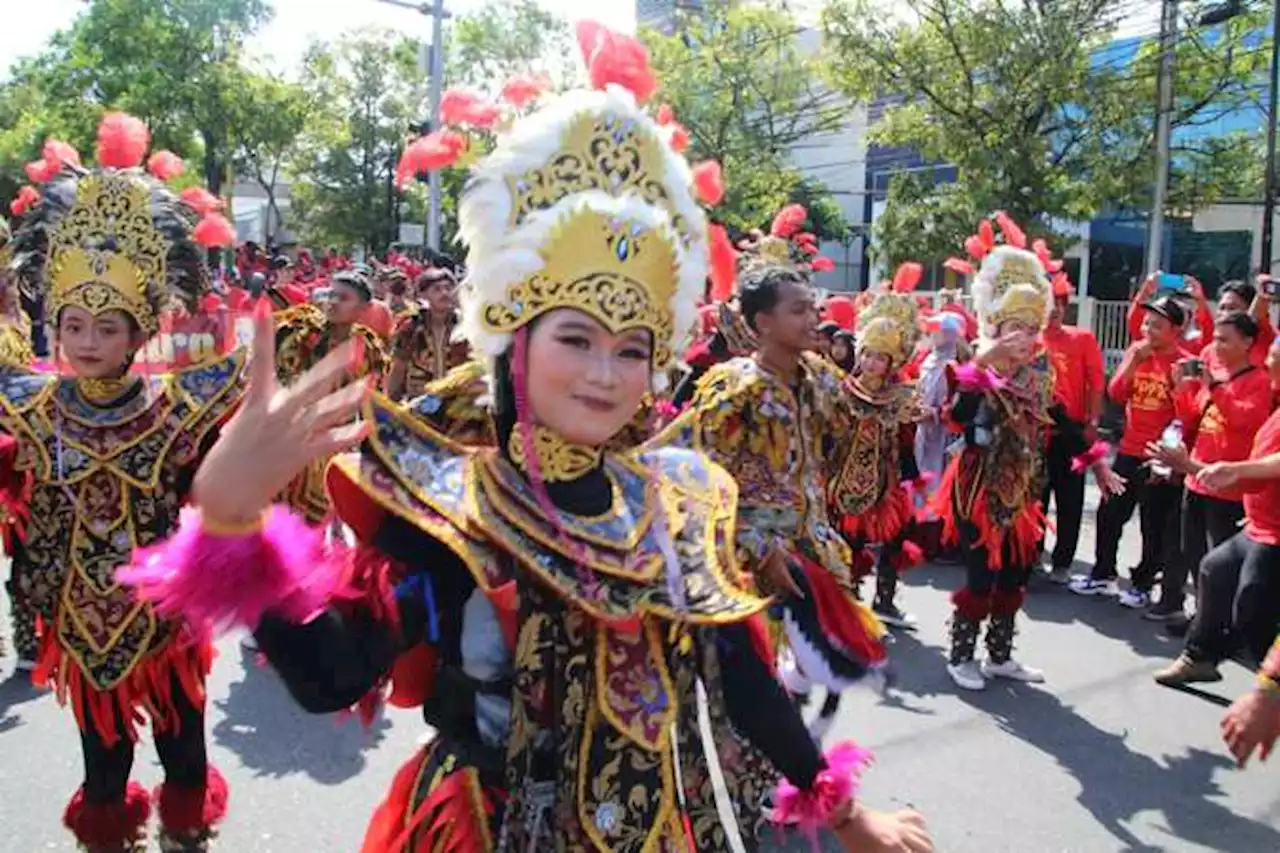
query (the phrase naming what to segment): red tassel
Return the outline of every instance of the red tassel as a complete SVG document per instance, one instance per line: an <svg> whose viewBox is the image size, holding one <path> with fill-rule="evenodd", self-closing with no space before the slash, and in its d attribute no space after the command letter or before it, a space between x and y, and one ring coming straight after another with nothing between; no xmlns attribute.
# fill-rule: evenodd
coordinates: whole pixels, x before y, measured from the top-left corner
<svg viewBox="0 0 1280 853"><path fill-rule="evenodd" d="M228 247L234 245L236 237L235 228L225 217L217 213L207 213L197 224L192 232L192 239L197 243L208 248L219 247Z"/></svg>
<svg viewBox="0 0 1280 853"><path fill-rule="evenodd" d="M688 149L690 142L689 134L686 128L678 123L674 123L668 127L669 133L668 142L672 149L679 153L684 153Z"/></svg>
<svg viewBox="0 0 1280 853"><path fill-rule="evenodd" d="M134 168L140 165L150 144L150 134L145 124L137 118L124 113L116 112L105 115L98 129L97 160L100 166L116 168Z"/></svg>
<svg viewBox="0 0 1280 853"><path fill-rule="evenodd" d="M117 803L101 804L86 802L83 788L77 790L64 811L63 824L75 837L80 844L90 849L112 849L128 847L142 838L151 812L151 804L146 789L139 783L129 781L123 800Z"/></svg>
<svg viewBox="0 0 1280 853"><path fill-rule="evenodd" d="M214 766L208 765L205 786L198 788L182 788L166 782L157 787L153 795L162 828L172 834L185 834L207 829L217 825L226 815L229 795L227 781Z"/></svg>
<svg viewBox="0 0 1280 853"><path fill-rule="evenodd" d="M710 264L709 277L711 281L711 299L715 302L726 302L733 294L736 284L736 269L738 253L731 243L723 226L712 223L709 227L709 246Z"/></svg>
<svg viewBox="0 0 1280 853"><path fill-rule="evenodd" d="M24 185L10 204L11 213L15 216L20 216L26 213L33 205L39 201L41 197L39 192L33 187L29 185Z"/></svg>
<svg viewBox="0 0 1280 853"><path fill-rule="evenodd" d="M148 171L159 180L167 182L181 175L185 167L183 160L171 151L163 150L154 153L148 160Z"/></svg>

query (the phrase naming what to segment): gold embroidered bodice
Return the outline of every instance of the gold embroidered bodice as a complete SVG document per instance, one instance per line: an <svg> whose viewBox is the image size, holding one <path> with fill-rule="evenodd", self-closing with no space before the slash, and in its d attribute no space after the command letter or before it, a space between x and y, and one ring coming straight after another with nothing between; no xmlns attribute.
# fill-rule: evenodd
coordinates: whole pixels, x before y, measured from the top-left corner
<svg viewBox="0 0 1280 853"><path fill-rule="evenodd" d="M790 386L749 358L736 358L714 366L701 378L689 409L647 445L653 447L688 447L707 453L717 464L732 472L739 486L738 533L739 557L751 565L764 556L770 544L777 539L802 550L841 580L849 580L849 548L830 523L826 500L826 463L839 419L841 370L817 356L804 358L796 386Z"/></svg>
<svg viewBox="0 0 1280 853"><path fill-rule="evenodd" d="M111 689L144 657L169 639L174 627L158 618L149 605L138 602L112 577L138 547L154 544L171 533L206 439L238 403L244 378L244 354L240 352L167 377L134 378L119 388L116 398L90 400L77 380L10 369L0 371L0 429L18 440L17 469L31 471L33 482L25 540L29 568L24 574L25 590L56 632L57 640L99 689Z"/></svg>
<svg viewBox="0 0 1280 853"><path fill-rule="evenodd" d="M873 508L901 483L900 468L903 452L915 452L902 443L903 430L916 421L918 409L914 386L909 384L892 384L873 391L867 389L854 377L848 377L842 385L841 407L830 455L833 473L828 486L828 496L832 510L842 516L861 514Z"/></svg>

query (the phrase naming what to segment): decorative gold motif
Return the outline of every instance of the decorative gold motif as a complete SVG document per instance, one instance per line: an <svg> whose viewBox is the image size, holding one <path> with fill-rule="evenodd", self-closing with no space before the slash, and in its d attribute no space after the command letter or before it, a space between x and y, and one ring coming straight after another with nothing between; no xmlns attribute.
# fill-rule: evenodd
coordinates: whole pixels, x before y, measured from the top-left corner
<svg viewBox="0 0 1280 853"><path fill-rule="evenodd" d="M1002 246L989 255L979 273L979 279L990 280L991 293L985 304L975 305L989 333L1011 319L1019 321L1034 329L1041 329L1046 322L1051 301L1050 283L1038 258L1026 250ZM995 267L994 276L989 270Z"/></svg>
<svg viewBox="0 0 1280 853"><path fill-rule="evenodd" d="M653 360L655 367L663 370L671 360L670 342L675 331L671 303L678 286L678 268L672 234L592 210L568 213L539 251L546 264L537 274L508 288L500 301L484 304L483 321L491 332L511 333L541 315L559 308L571 308L586 313L615 333L634 328L647 329L653 334L655 349Z"/></svg>
<svg viewBox="0 0 1280 853"><path fill-rule="evenodd" d="M158 324L152 296L166 292L166 257L170 244L153 225L150 188L141 180L126 173L102 173L80 179L75 204L52 233L49 246L50 316L54 318L66 306L80 307L96 317L115 309L132 317L149 337L157 331Z"/></svg>
<svg viewBox="0 0 1280 853"><path fill-rule="evenodd" d="M860 308L857 323L857 347L860 352L878 353L889 357L894 368L902 366L911 357L920 335L917 323L918 308L914 296L908 293L880 292L864 307Z"/></svg>
<svg viewBox="0 0 1280 853"><path fill-rule="evenodd" d="M599 114L586 112L572 122L564 131L560 148L541 165L517 177L507 177L507 184L512 196L512 209L509 224L513 229L523 224L532 214L552 207L568 196L589 191L599 191L616 198L635 194L666 212L685 245L694 241L688 225L675 207L666 187L673 176L668 175L663 142L635 119L607 112Z"/></svg>
<svg viewBox="0 0 1280 853"><path fill-rule="evenodd" d="M105 404L117 400L140 381L139 377L127 375L122 377L106 378L98 378L82 377L75 379L77 392L87 401L96 404Z"/></svg>
<svg viewBox="0 0 1280 853"><path fill-rule="evenodd" d="M600 464L602 453L600 449L570 443L554 431L536 424L532 429L533 450L536 455L539 475L546 483L567 482L579 479ZM508 451L511 461L524 472L528 473L527 441L523 431L515 429L508 440Z"/></svg>

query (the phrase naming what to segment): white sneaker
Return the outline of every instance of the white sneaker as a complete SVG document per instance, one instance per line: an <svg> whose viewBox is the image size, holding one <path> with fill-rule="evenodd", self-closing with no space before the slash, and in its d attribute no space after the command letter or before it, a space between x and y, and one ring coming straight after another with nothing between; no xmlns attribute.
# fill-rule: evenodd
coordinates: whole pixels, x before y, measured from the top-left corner
<svg viewBox="0 0 1280 853"><path fill-rule="evenodd" d="M1150 594L1146 592L1133 588L1129 588L1120 593L1119 598L1119 603L1127 608L1136 609L1146 609L1150 604Z"/></svg>
<svg viewBox="0 0 1280 853"><path fill-rule="evenodd" d="M1118 593L1118 588L1115 580L1095 580L1086 576L1073 579L1068 586L1071 592L1081 595L1091 596L1100 595L1115 597Z"/></svg>
<svg viewBox="0 0 1280 853"><path fill-rule="evenodd" d="M966 690L975 691L985 690L986 682L982 670L976 661L969 660L958 664L947 664L947 671L956 685Z"/></svg>
<svg viewBox="0 0 1280 853"><path fill-rule="evenodd" d="M981 666L981 673L988 678L1004 678L1029 683L1042 683L1046 680L1043 672L1023 665L1012 659L1010 659L1002 663L994 663L989 660L984 660Z"/></svg>

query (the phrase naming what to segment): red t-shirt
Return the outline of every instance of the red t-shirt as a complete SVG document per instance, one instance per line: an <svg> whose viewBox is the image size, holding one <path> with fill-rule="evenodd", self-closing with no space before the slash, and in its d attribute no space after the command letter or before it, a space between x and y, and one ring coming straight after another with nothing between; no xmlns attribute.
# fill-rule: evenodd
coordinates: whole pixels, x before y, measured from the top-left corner
<svg viewBox="0 0 1280 853"><path fill-rule="evenodd" d="M1260 367L1264 366L1267 353L1276 337L1276 331L1269 316L1265 316L1259 324L1259 334L1251 348L1249 354L1250 363ZM1206 370L1210 376L1221 379L1225 377L1225 369L1218 358L1216 346L1211 343L1202 350L1201 357L1205 363Z"/></svg>
<svg viewBox="0 0 1280 853"><path fill-rule="evenodd" d="M1223 461L1240 461L1248 458L1256 435L1274 409L1270 378L1265 371L1252 366L1225 382L1216 383L1211 387L1196 382L1187 391L1178 393L1176 403L1179 416L1187 427L1188 446L1192 447L1191 459L1206 464ZM1238 486L1218 492L1207 490L1194 476L1186 480L1187 488L1196 493L1225 500L1240 501L1245 491Z"/></svg>
<svg viewBox="0 0 1280 853"><path fill-rule="evenodd" d="M1042 338L1054 372L1054 396L1064 407L1068 416L1079 424L1089 421L1089 400L1092 393L1101 391L1104 383L1103 356L1093 332L1076 327L1063 326L1059 329L1047 328L1043 333Z"/></svg>
<svg viewBox="0 0 1280 853"><path fill-rule="evenodd" d="M1125 426L1118 449L1120 453L1144 458L1146 443L1157 441L1176 414L1174 400L1174 365L1187 354L1176 348L1161 352L1153 352L1139 364L1130 378L1124 379L1125 368L1133 357L1133 346L1126 352L1123 362L1110 383L1108 393L1114 401L1125 404Z"/></svg>
<svg viewBox="0 0 1280 853"><path fill-rule="evenodd" d="M1246 520L1244 532L1252 541L1268 545L1280 545L1280 479L1249 484L1250 491L1244 495L1244 507ZM1272 413L1257 433L1249 459L1258 460L1280 452L1280 410Z"/></svg>

